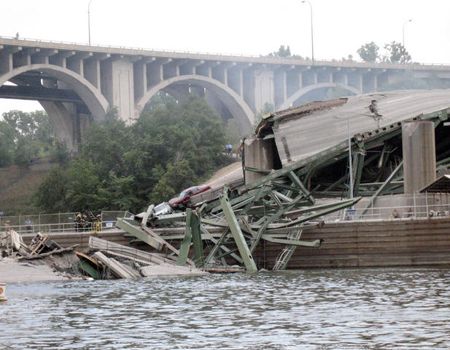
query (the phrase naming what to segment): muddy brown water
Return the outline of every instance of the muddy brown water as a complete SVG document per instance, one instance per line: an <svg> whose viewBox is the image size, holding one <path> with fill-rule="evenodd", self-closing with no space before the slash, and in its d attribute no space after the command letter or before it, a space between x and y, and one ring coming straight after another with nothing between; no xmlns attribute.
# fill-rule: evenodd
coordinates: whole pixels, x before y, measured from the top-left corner
<svg viewBox="0 0 450 350"><path fill-rule="evenodd" d="M163 278L134 281L90 281L13 284L8 285L8 302L0 305L0 349L405 349L450 349L450 269L391 269L289 271L281 273L214 275L195 277Z"/></svg>

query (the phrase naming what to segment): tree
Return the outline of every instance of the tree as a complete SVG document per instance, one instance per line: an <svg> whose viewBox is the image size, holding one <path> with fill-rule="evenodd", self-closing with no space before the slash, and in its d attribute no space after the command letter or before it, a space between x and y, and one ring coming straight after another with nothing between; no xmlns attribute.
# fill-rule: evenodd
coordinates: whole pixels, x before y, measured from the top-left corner
<svg viewBox="0 0 450 350"><path fill-rule="evenodd" d="M385 45L385 48L388 52L388 56L385 57L384 60L391 63L398 63L403 64L410 63L411 61L411 56L407 51L405 47L400 43L393 41L390 43Z"/></svg>
<svg viewBox="0 0 450 350"><path fill-rule="evenodd" d="M15 144L14 140L15 132L13 127L4 121L0 121L0 167L8 166L13 162L15 155Z"/></svg>
<svg viewBox="0 0 450 350"><path fill-rule="evenodd" d="M361 46L357 51L357 52L363 61L368 62L376 62L379 57L379 47L372 41Z"/></svg>
<svg viewBox="0 0 450 350"><path fill-rule="evenodd" d="M279 51L275 51L269 54L268 55L268 56L273 57L290 57L292 56L289 45L286 46L282 45L281 44L278 50Z"/></svg>
<svg viewBox="0 0 450 350"><path fill-rule="evenodd" d="M66 197L68 178L64 169L60 167L51 170L49 174L33 196L34 202L36 206L48 212L64 212L68 210L67 206Z"/></svg>
<svg viewBox="0 0 450 350"><path fill-rule="evenodd" d="M53 125L46 113L42 111L28 112L13 110L2 114L3 121L0 122L0 145L2 150L0 152L0 166L8 165L14 162L19 165L27 165L36 157L41 157L50 155L57 146L57 140L54 135L54 130Z"/></svg>
<svg viewBox="0 0 450 350"><path fill-rule="evenodd" d="M80 154L58 173L64 180L64 190L58 191L58 195L52 196L52 202L64 203L65 210L81 210L86 209L101 210L118 209L122 210L139 211L148 206L149 201L155 203L169 199L185 188L202 182L214 171L228 160L222 153L225 142L224 123L210 108L204 99L192 97L179 103L169 100L143 112L135 124L130 126L115 118L113 112L104 122L94 126L88 131ZM53 174L38 191L37 203L41 209L48 211L55 208L45 197L52 181L58 184L60 180L54 177L58 174Z"/></svg>

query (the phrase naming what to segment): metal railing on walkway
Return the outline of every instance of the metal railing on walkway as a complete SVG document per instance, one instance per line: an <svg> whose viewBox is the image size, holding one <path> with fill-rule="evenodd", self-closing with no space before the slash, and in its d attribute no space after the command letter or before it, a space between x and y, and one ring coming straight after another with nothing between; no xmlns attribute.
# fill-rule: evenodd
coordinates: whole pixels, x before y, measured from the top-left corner
<svg viewBox="0 0 450 350"><path fill-rule="evenodd" d="M128 216L128 212L124 211L102 211L100 214L100 219L97 225L92 224L85 227L80 227L76 222L76 212L30 215L8 216L0 216L0 232L12 229L19 233L35 233L39 232L43 233L58 232L76 232L102 230L102 231L115 228L117 218Z"/></svg>
<svg viewBox="0 0 450 350"><path fill-rule="evenodd" d="M398 220L401 219L412 219L444 217L450 217L450 194L413 194L415 195L391 196L379 197L380 201L390 204L387 205L379 204L366 209L364 201L360 203L354 208L348 208L328 215L323 218L325 222L348 221Z"/></svg>

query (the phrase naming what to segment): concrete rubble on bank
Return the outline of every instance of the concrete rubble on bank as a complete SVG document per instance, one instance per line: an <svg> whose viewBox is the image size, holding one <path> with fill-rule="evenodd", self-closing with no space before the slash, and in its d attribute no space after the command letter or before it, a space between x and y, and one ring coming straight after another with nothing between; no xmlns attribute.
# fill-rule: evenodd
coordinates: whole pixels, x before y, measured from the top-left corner
<svg viewBox="0 0 450 350"><path fill-rule="evenodd" d="M72 268L77 259L73 252L75 246L66 248L60 246L46 235L38 234L31 240L30 244L25 244L21 236L15 230L10 229L4 232L0 232L0 282L4 283L23 282L50 281L77 279L81 277Z"/></svg>

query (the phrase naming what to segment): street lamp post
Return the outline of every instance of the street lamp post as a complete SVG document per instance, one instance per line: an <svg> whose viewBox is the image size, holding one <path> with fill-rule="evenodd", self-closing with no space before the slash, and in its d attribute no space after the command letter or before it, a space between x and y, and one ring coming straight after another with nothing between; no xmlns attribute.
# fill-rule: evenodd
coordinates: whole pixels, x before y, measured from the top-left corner
<svg viewBox="0 0 450 350"><path fill-rule="evenodd" d="M314 39L313 20L313 11L312 4L307 0L302 0L302 3L306 3L309 5L310 9L310 20L311 30L310 28L311 34L311 57L313 65L314 63Z"/></svg>
<svg viewBox="0 0 450 350"><path fill-rule="evenodd" d="M88 41L90 47L91 45L91 28L90 11L90 7L93 0L90 0L88 4Z"/></svg>
<svg viewBox="0 0 450 350"><path fill-rule="evenodd" d="M405 46L405 28L407 24L408 23L412 22L412 19L409 19L403 23L402 30L402 44L404 48Z"/></svg>

